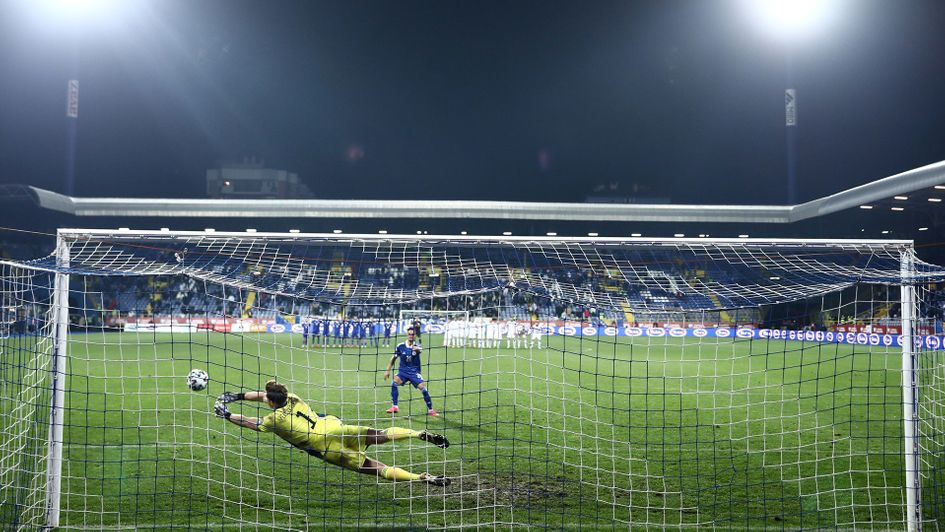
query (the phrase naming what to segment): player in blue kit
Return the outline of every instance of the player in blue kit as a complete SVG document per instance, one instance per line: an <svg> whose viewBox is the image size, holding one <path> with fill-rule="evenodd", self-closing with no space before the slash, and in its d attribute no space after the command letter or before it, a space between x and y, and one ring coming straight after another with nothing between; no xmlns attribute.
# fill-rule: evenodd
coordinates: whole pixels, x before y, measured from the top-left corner
<svg viewBox="0 0 945 532"><path fill-rule="evenodd" d="M342 334L341 345L346 347L348 344L348 339L351 333L352 329L352 325L350 321L344 320L341 324L341 336Z"/></svg>
<svg viewBox="0 0 945 532"><path fill-rule="evenodd" d="M307 347L308 343L308 338L310 330L310 323L303 318L301 322L302 334L302 347Z"/></svg>
<svg viewBox="0 0 945 532"><path fill-rule="evenodd" d="M384 323L383 330L384 341L383 346L388 347L390 346L390 342L391 334L393 326L393 322L388 321Z"/></svg>
<svg viewBox="0 0 945 532"><path fill-rule="evenodd" d="M363 331L363 325L361 321L356 321L353 325L352 338L352 342L355 346L360 347L361 345L361 339Z"/></svg>
<svg viewBox="0 0 945 532"><path fill-rule="evenodd" d="M363 347L367 345L367 341L370 324L369 322L361 322L360 325L361 326L359 340L359 346Z"/></svg>
<svg viewBox="0 0 945 532"><path fill-rule="evenodd" d="M312 345L318 347L321 343L321 325L318 319L313 318L310 322L310 330L312 337Z"/></svg>
<svg viewBox="0 0 945 532"><path fill-rule="evenodd" d="M399 358L398 374L394 376L391 389L392 407L385 412L390 413L395 413L399 411L398 403L399 389L405 382L409 382L422 393L425 402L430 416L439 416L432 405L432 401L421 373L421 363L420 354L423 347L415 341L415 329L411 326L407 331L407 340L397 345L384 374L384 381L389 378L394 362Z"/></svg>
<svg viewBox="0 0 945 532"><path fill-rule="evenodd" d="M383 331L379 322L370 321L368 325L368 338L370 347L379 347L378 335Z"/></svg>

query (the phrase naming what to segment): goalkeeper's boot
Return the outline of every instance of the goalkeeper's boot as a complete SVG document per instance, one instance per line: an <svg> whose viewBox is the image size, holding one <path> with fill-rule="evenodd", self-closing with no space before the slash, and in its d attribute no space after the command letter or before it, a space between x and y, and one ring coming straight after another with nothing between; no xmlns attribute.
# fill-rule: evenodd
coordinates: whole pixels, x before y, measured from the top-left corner
<svg viewBox="0 0 945 532"><path fill-rule="evenodd" d="M428 415L431 416L435 416L433 417L439 416L439 414L436 410L431 408L431 409L428 410Z"/></svg>
<svg viewBox="0 0 945 532"><path fill-rule="evenodd" d="M422 431L419 436L419 439L430 443L436 446L444 449L449 447L450 443L448 439L443 435L426 431Z"/></svg>
<svg viewBox="0 0 945 532"><path fill-rule="evenodd" d="M429 484L437 486L445 487L451 485L451 478L444 476L435 476L429 473L420 473L420 480Z"/></svg>
<svg viewBox="0 0 945 532"><path fill-rule="evenodd" d="M399 408L397 405L393 405L392 407L386 410L386 413L390 413L391 414L399 412Z"/></svg>

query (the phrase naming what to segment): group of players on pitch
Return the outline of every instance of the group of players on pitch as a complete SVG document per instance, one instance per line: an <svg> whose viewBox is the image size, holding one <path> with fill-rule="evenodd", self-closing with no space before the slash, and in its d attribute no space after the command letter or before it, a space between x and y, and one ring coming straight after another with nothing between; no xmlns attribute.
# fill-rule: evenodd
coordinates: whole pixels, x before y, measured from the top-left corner
<svg viewBox="0 0 945 532"><path fill-rule="evenodd" d="M445 449L450 445L448 439L440 434L397 427L380 430L369 427L345 424L335 416L316 413L296 395L289 393L285 386L273 380L267 382L265 391L233 392L227 391L220 395L214 407L215 414L239 426L261 432L273 432L292 445L331 464L364 474L375 475L392 481L417 480L439 486L449 486L451 478L425 473L413 473L400 468L388 466L367 456L365 452L369 446L401 439L416 438ZM398 374L394 376L391 391L393 406L386 413L398 413L398 387L408 382L421 391L430 416L437 416L421 373L420 354L423 348L416 340L416 329L411 327L407 329L407 340L397 345L384 374L384 380L388 378L395 362L399 358ZM229 412L227 404L242 400L266 403L274 411L260 419Z"/></svg>

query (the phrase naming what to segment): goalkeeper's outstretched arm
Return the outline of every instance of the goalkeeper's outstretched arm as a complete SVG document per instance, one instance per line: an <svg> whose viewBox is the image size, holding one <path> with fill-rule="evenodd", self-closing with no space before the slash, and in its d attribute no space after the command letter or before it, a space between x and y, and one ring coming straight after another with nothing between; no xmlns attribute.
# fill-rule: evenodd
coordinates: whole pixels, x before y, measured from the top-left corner
<svg viewBox="0 0 945 532"><path fill-rule="evenodd" d="M226 404L231 402L243 400L262 402L266 402L266 393L258 391L242 392L237 393L226 391L220 395L214 409L216 415L227 420L236 425L258 431L263 420L259 418L229 412Z"/></svg>
<svg viewBox="0 0 945 532"><path fill-rule="evenodd" d="M226 391L218 397L218 400L224 404L232 402L244 400L260 402L266 403L266 392L262 391L236 392Z"/></svg>

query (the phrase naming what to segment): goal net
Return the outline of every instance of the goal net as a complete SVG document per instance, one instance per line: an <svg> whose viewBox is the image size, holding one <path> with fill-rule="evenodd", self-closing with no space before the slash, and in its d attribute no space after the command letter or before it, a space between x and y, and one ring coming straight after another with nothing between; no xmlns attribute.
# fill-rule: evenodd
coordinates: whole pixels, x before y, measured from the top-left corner
<svg viewBox="0 0 945 532"><path fill-rule="evenodd" d="M945 519L945 350L942 340L945 270L916 259L909 241L811 241L501 238L76 230L60 230L55 254L31 262L0 264L0 521L3 528L127 529L170 528L281 530L346 527L465 528L790 528L941 529ZM277 435L245 428L214 416L214 404L221 393L262 390L274 378L318 413L335 416L349 426L441 433L452 443L445 450L413 436L366 447L366 457L405 471L449 478L448 487L417 480L398 481L341 467L292 446ZM402 387L399 413L387 413L393 391L384 371L409 322L421 322L424 385L439 416L427 416L426 395ZM238 401L227 404L231 413L261 419L273 410L262 402ZM188 390L186 377L192 368L209 373L207 390Z"/></svg>

